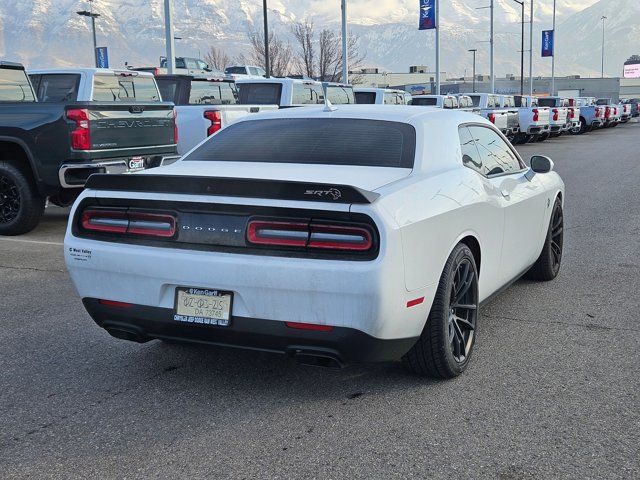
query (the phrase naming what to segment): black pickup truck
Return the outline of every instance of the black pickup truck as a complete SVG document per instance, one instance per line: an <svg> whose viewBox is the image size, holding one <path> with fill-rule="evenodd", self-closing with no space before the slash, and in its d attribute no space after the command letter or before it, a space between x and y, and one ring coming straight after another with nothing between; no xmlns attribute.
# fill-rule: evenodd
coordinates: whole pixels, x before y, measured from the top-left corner
<svg viewBox="0 0 640 480"><path fill-rule="evenodd" d="M44 211L46 199L57 205L69 206L82 189L88 177L94 173L121 173L159 166L169 159L175 160L177 139L173 103L160 101L150 102L130 101L126 98L112 101L43 103L37 101L33 88L23 66L16 63L0 61L0 235L18 235L29 231L37 225ZM117 91L120 79L113 82Z"/></svg>

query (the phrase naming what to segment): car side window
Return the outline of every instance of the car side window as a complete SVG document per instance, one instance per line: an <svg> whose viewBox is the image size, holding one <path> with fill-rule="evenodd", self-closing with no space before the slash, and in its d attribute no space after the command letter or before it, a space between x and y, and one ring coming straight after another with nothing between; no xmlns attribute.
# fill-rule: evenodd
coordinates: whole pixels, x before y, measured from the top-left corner
<svg viewBox="0 0 640 480"><path fill-rule="evenodd" d="M463 126L459 128L459 134L463 165L481 174L483 165L476 145L473 137L468 127Z"/></svg>
<svg viewBox="0 0 640 480"><path fill-rule="evenodd" d="M315 104L319 103L317 92L313 89L311 85L307 85L302 83L293 83L293 93L292 104L297 105L311 104Z"/></svg>
<svg viewBox="0 0 640 480"><path fill-rule="evenodd" d="M504 141L500 135L491 128L473 125L468 127L477 147L480 157L482 166L480 173L486 176L491 176L519 172L525 167L509 145Z"/></svg>

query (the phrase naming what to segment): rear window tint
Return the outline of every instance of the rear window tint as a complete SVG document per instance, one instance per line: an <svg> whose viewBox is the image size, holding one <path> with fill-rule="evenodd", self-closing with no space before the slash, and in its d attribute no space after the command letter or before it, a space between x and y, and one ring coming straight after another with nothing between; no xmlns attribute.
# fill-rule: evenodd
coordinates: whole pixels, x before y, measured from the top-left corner
<svg viewBox="0 0 640 480"><path fill-rule="evenodd" d="M39 75L30 76L39 102L62 102L75 101L77 98L78 87L80 79L80 74L43 74Z"/></svg>
<svg viewBox="0 0 640 480"><path fill-rule="evenodd" d="M0 68L0 101L16 102L20 102L24 101L31 102L35 101L33 93L27 76L24 70L20 69L6 68Z"/></svg>
<svg viewBox="0 0 640 480"><path fill-rule="evenodd" d="M281 95L282 85L278 83L237 83L238 95L238 103L243 104L266 105L279 105Z"/></svg>
<svg viewBox="0 0 640 480"><path fill-rule="evenodd" d="M542 98L538 98L538 102L540 106L547 107L555 107L556 102L555 99Z"/></svg>
<svg viewBox="0 0 640 480"><path fill-rule="evenodd" d="M376 97L376 93L374 92L356 92L355 95L356 103L359 104L375 104Z"/></svg>
<svg viewBox="0 0 640 480"><path fill-rule="evenodd" d="M177 103L179 98L176 98L176 93L178 85L178 80L172 78L168 78L161 76L156 81L163 101L167 101Z"/></svg>
<svg viewBox="0 0 640 480"><path fill-rule="evenodd" d="M235 88L232 83L226 82L198 81L192 81L189 100L189 104L194 105L208 104L219 105L237 104Z"/></svg>
<svg viewBox="0 0 640 480"><path fill-rule="evenodd" d="M336 105L345 104L355 104L356 102L354 93L352 87L346 87L334 85L328 85L326 88L326 95L328 99L331 103Z"/></svg>
<svg viewBox="0 0 640 480"><path fill-rule="evenodd" d="M411 125L397 122L357 119L333 119L295 118L242 121L229 126L184 159L192 161L219 161L242 162L317 164L393 167L412 168L414 163L415 149L415 130Z"/></svg>
<svg viewBox="0 0 640 480"><path fill-rule="evenodd" d="M94 75L93 96L93 101L124 101L128 102L133 101L160 101L160 96L155 82L153 77L147 76L104 75Z"/></svg>
<svg viewBox="0 0 640 480"><path fill-rule="evenodd" d="M436 106L437 104L437 99L435 98L413 98L411 104L411 105L424 106Z"/></svg>

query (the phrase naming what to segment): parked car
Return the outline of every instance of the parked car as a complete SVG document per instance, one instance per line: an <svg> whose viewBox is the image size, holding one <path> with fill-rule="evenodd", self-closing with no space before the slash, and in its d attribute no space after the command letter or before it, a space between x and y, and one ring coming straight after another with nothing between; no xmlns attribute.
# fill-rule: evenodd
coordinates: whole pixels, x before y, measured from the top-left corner
<svg viewBox="0 0 640 480"><path fill-rule="evenodd" d="M538 104L541 106L550 108L550 136L559 136L569 130L568 126L569 114L568 106L569 107L568 100L560 97L538 97Z"/></svg>
<svg viewBox="0 0 640 480"><path fill-rule="evenodd" d="M513 143L520 144L547 138L549 134L549 129L550 109L546 107L539 107L537 98L529 96L523 96L517 95L513 97L515 106L518 110L519 126L519 132L515 137Z"/></svg>
<svg viewBox="0 0 640 480"><path fill-rule="evenodd" d="M264 110L277 109L277 105L238 105L236 88L234 82L226 77L196 76L184 75L160 75L156 79L162 98L175 104L176 116L179 137L177 150L179 155L183 155L207 137L222 129L241 118Z"/></svg>
<svg viewBox="0 0 640 480"><path fill-rule="evenodd" d="M584 133L592 130L596 128L600 128L603 124L604 120L604 108L600 106L596 105L596 101L595 97L580 97L575 101L580 108L581 133Z"/></svg>
<svg viewBox="0 0 640 480"><path fill-rule="evenodd" d="M618 104L614 102L612 98L600 98L596 100L596 104L604 108L604 122L603 126L608 128L615 127L619 124L620 120L620 116L618 110Z"/></svg>
<svg viewBox="0 0 640 480"><path fill-rule="evenodd" d="M629 104L631 107L631 114L632 118L636 118L636 117L640 116L640 99L638 98L633 98L624 100L624 104Z"/></svg>
<svg viewBox="0 0 640 480"><path fill-rule="evenodd" d="M411 106L430 106L438 108L447 109L458 109L459 105L457 97L453 95L414 95L411 100Z"/></svg>
<svg viewBox="0 0 640 480"><path fill-rule="evenodd" d="M334 105L356 104L356 100L353 86L345 84L330 82L322 82L325 97Z"/></svg>
<svg viewBox="0 0 640 480"><path fill-rule="evenodd" d="M581 108L575 98L567 98L569 103L567 124L569 132L574 135L583 133L581 119L582 117L581 112Z"/></svg>
<svg viewBox="0 0 640 480"><path fill-rule="evenodd" d="M507 126L509 133L506 134L509 139L512 143L520 131L519 112L516 107L514 97L509 95L499 95L500 106L507 111Z"/></svg>
<svg viewBox="0 0 640 480"><path fill-rule="evenodd" d="M238 66L230 66L225 68L224 74L229 76L234 79L250 77L266 77L266 71L262 67L250 65L240 65Z"/></svg>
<svg viewBox="0 0 640 480"><path fill-rule="evenodd" d="M498 95L483 93L464 93L463 95L470 97L473 102L473 106L480 109L480 115L487 119L492 123L504 134L508 137L512 136L513 134L509 127L509 115L507 110L500 107L501 102Z"/></svg>
<svg viewBox="0 0 640 480"><path fill-rule="evenodd" d="M632 117L632 107L630 103L626 103L622 101L619 104L619 106L621 114L620 122L623 123L628 123L628 122Z"/></svg>
<svg viewBox="0 0 640 480"><path fill-rule="evenodd" d="M186 57L175 57L175 66L173 74L202 75L212 74L221 76L222 72L213 70L206 62L196 58ZM136 71L142 71L151 73L154 75L168 74L167 62L166 57L160 57L160 66L127 67L129 70Z"/></svg>
<svg viewBox="0 0 640 480"><path fill-rule="evenodd" d="M30 231L37 225L42 215L47 197L54 204L66 206L72 203L91 174L99 172L124 172L151 168L176 159L176 143L173 104L158 101L160 97L154 78L148 75L124 75L110 70L86 71L71 70L65 73L36 74L37 90L44 100L40 103L22 64L0 62L0 150L2 157L0 164L0 235L16 235ZM92 82L91 100L76 100L87 80Z"/></svg>
<svg viewBox="0 0 640 480"><path fill-rule="evenodd" d="M456 97L458 101L459 110L469 112L469 113L480 114L481 111L480 108L474 106L472 98L467 95L462 95L458 94Z"/></svg>
<svg viewBox="0 0 640 480"><path fill-rule="evenodd" d="M314 365L337 366L353 362L401 359L413 373L451 379L467 369L475 344L479 305L523 274L534 280L551 280L558 274L562 261L564 185L547 157L532 156L530 169L492 123L470 113L400 106L352 105L329 109L322 107L300 108L269 112L234 123L161 172L118 176L91 176L88 190L74 205L65 238L65 259L70 276L91 318L114 337L141 342L164 339L280 352Z"/></svg>
<svg viewBox="0 0 640 480"><path fill-rule="evenodd" d="M272 78L259 79L257 78L247 79L240 79L236 81L236 86L238 90L238 103L244 105L277 105L282 108L297 106L306 106L320 104L324 104L324 91L322 83L312 80L308 80L285 78Z"/></svg>
<svg viewBox="0 0 640 480"><path fill-rule="evenodd" d="M411 95L403 90L382 88L355 87L354 91L357 104L378 104L405 105L411 102Z"/></svg>

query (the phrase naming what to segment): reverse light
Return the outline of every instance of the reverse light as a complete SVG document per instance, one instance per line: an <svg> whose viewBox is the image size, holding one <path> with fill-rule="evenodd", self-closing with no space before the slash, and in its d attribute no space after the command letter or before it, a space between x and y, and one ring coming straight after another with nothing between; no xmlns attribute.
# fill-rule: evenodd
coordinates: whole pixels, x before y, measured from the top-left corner
<svg viewBox="0 0 640 480"><path fill-rule="evenodd" d="M90 124L88 110L86 109L69 109L66 113L67 118L75 123L75 129L70 133L71 147L74 150L91 150Z"/></svg>
<svg viewBox="0 0 640 480"><path fill-rule="evenodd" d="M372 237L370 233L367 229L360 227L330 225L310 224L310 233L308 247L312 248L341 250L362 251L368 250L373 246Z"/></svg>
<svg viewBox="0 0 640 480"><path fill-rule="evenodd" d="M122 210L106 210L89 208L82 213L81 220L81 226L85 231L109 233L114 234L126 234L167 238L175 236L176 231L176 219L172 215L164 214L155 214Z"/></svg>
<svg viewBox="0 0 640 480"><path fill-rule="evenodd" d="M308 223L302 223L278 221L251 221L248 226L247 233L247 238L250 243L261 245L302 247L306 247L309 235L309 228Z"/></svg>
<svg viewBox="0 0 640 480"><path fill-rule="evenodd" d="M209 110L204 112L203 116L211 122L211 123L207 130L207 135L210 136L222 129L222 123L221 112L218 110Z"/></svg>

